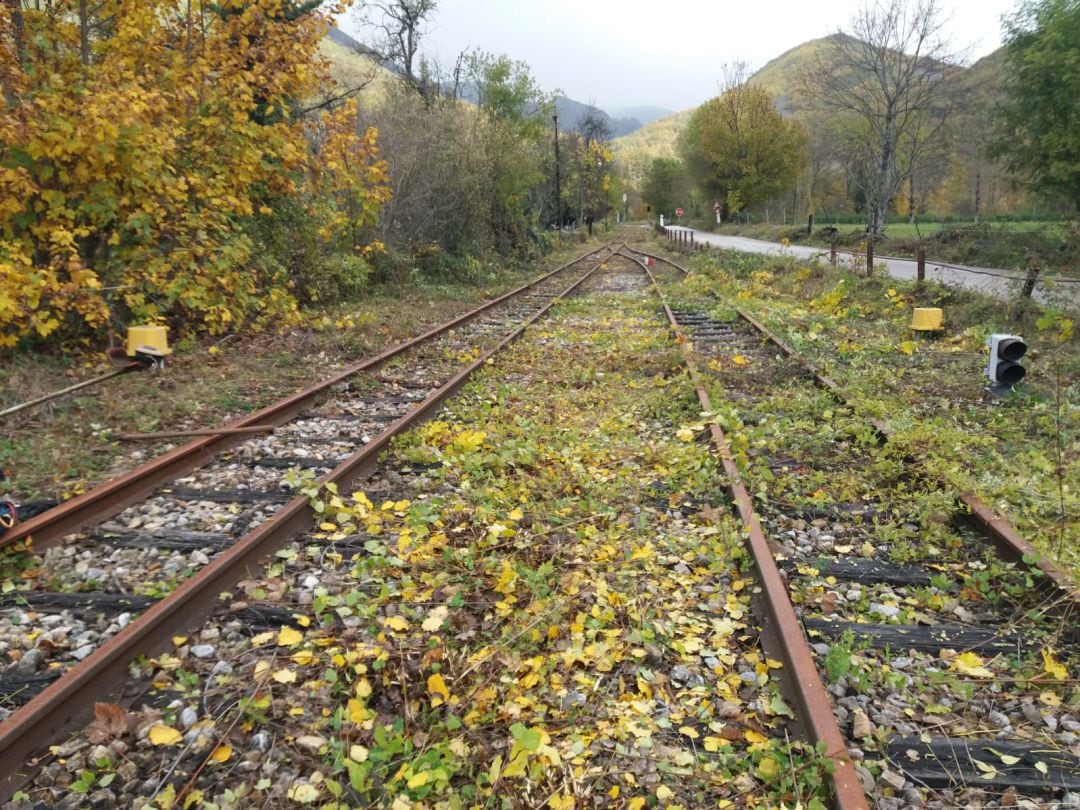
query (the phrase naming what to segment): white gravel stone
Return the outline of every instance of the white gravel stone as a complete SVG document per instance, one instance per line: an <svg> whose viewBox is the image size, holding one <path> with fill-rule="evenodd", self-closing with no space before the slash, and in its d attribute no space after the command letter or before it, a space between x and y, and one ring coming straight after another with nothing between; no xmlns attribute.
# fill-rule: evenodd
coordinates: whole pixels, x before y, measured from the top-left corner
<svg viewBox="0 0 1080 810"><path fill-rule="evenodd" d="M881 616L887 618L894 618L899 615L900 611L899 608L878 603L871 603L869 607L870 611L876 613Z"/></svg>
<svg viewBox="0 0 1080 810"><path fill-rule="evenodd" d="M192 707L185 707L180 714L179 718L179 722L182 728L186 729L189 728L198 721L198 714Z"/></svg>

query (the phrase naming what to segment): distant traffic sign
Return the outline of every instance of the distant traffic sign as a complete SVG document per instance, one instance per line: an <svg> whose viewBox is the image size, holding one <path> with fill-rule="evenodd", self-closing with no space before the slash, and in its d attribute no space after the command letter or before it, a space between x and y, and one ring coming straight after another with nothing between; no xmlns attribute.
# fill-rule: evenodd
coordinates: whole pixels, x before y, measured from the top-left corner
<svg viewBox="0 0 1080 810"><path fill-rule="evenodd" d="M682 217L684 213L684 209L680 208L677 208L675 213L678 218Z"/></svg>
<svg viewBox="0 0 1080 810"><path fill-rule="evenodd" d="M715 201L713 208L714 212L719 213L722 209L721 205L718 200L716 203Z"/></svg>

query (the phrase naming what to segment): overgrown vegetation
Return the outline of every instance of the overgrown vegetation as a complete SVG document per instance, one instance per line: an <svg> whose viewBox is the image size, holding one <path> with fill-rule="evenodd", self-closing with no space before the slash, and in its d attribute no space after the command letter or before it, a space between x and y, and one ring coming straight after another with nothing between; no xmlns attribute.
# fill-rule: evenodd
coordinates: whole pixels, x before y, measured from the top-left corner
<svg viewBox="0 0 1080 810"><path fill-rule="evenodd" d="M717 301L746 308L841 385L860 418L877 417L892 431L890 454L920 460L931 473L940 475L960 491L973 491L1013 521L1024 535L1075 572L1080 568L1080 550L1074 541L1080 534L1080 419L1080 345L1071 318L1065 313L1022 306L1005 313L999 304L976 294L930 284L919 292L912 282L855 276L839 268L741 254L715 253L693 259L700 276L685 286ZM983 397L986 336L995 331L1018 332L1029 341L1028 376L1015 394L1000 403ZM909 329L913 306L941 306L945 312L949 331L939 340L918 340ZM827 397L808 388L806 396L819 402L812 410L826 427L835 409Z"/></svg>
<svg viewBox="0 0 1080 810"><path fill-rule="evenodd" d="M0 427L0 491L20 502L71 497L144 459L157 445L135 445L109 440L112 433L189 429L214 426L263 406L327 376L341 366L426 330L476 306L477 300L495 296L523 282L522 270L531 278L540 273L534 263L522 268L508 262L444 266L452 258L443 253L395 264L390 270L398 283L370 287L358 301L342 301L337 293L326 298L300 325L270 333L188 336L176 342L163 374L131 374L5 420ZM77 378L104 370L97 358L57 353L19 353L0 366L0 409L70 385ZM544 261L552 267L583 252L576 244L558 249Z"/></svg>
<svg viewBox="0 0 1080 810"><path fill-rule="evenodd" d="M76 338L87 341L116 321L164 319L221 333L247 323L287 322L296 317L298 301L317 295L325 274L360 284L366 272L364 259L377 249L370 232L388 189L373 130L359 130L355 105L348 103L307 113L305 103L318 96L327 76L316 51L329 19L316 3L273 0L230 0L226 3L110 0L94 4L58 0L45 4L5 3L0 12L0 83L3 87L0 139L0 347ZM265 237L284 228L290 231L288 244Z"/></svg>

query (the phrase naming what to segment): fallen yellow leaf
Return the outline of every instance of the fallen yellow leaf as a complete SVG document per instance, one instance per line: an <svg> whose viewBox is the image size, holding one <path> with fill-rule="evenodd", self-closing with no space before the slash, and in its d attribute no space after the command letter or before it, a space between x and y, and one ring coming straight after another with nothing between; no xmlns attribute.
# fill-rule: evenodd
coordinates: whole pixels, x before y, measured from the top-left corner
<svg viewBox="0 0 1080 810"><path fill-rule="evenodd" d="M956 656L953 661L951 667L952 670L974 677L987 678L993 678L994 674L986 668L984 660L975 653L969 651Z"/></svg>
<svg viewBox="0 0 1080 810"><path fill-rule="evenodd" d="M415 774L407 780L407 787L411 789L423 786L429 781L430 775L427 771L422 771L422 772Z"/></svg>
<svg viewBox="0 0 1080 810"><path fill-rule="evenodd" d="M1044 649L1041 652L1044 663L1044 671L1055 679L1064 680L1068 678L1068 671L1065 665L1057 660L1052 650Z"/></svg>
<svg viewBox="0 0 1080 810"><path fill-rule="evenodd" d="M285 626L281 628L277 636L277 646L292 646L299 643L303 640L303 634L299 631L293 628Z"/></svg>
<svg viewBox="0 0 1080 810"><path fill-rule="evenodd" d="M288 789L287 796L294 801L301 804L309 804L315 802L319 796L319 790L316 786L309 784L299 784Z"/></svg>
<svg viewBox="0 0 1080 810"><path fill-rule="evenodd" d="M714 736L706 736L703 741L704 748L708 752L716 752L720 750L720 748L729 744L727 741L722 738Z"/></svg>
<svg viewBox="0 0 1080 810"><path fill-rule="evenodd" d="M440 630L448 615L449 609L444 605L440 605L429 612L427 616L422 623L422 629L427 632L435 632Z"/></svg>
<svg viewBox="0 0 1080 810"><path fill-rule="evenodd" d="M392 616L383 620L384 625L395 631L402 632L408 630L409 624L406 620L398 616Z"/></svg>
<svg viewBox="0 0 1080 810"><path fill-rule="evenodd" d="M174 745L178 743L183 739L183 735L177 730L163 724L157 724L150 728L148 736L151 743L156 746L165 746Z"/></svg>
<svg viewBox="0 0 1080 810"><path fill-rule="evenodd" d="M768 780L773 778L779 774L779 765L777 761L770 757L764 757L758 765L757 771L758 775L764 779Z"/></svg>
<svg viewBox="0 0 1080 810"><path fill-rule="evenodd" d="M441 674L436 673L428 677L427 686L429 694L439 696L443 699L437 703L433 700L433 706L441 705L442 702L449 701L450 697L450 693Z"/></svg>
<svg viewBox="0 0 1080 810"><path fill-rule="evenodd" d="M218 763L224 763L232 756L233 750L231 746L227 744L222 744L215 748L210 757L211 760Z"/></svg>

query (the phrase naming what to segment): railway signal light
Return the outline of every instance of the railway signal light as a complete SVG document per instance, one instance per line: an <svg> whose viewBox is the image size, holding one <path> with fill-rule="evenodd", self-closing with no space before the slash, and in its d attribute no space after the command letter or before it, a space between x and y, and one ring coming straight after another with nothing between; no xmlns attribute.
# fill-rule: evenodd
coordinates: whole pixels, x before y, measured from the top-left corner
<svg viewBox="0 0 1080 810"><path fill-rule="evenodd" d="M987 346L989 347L987 367L985 373L991 384L991 390L1006 391L1025 377L1027 369L1018 362L1027 353L1027 345L1021 336L999 333L994 333L987 339Z"/></svg>

